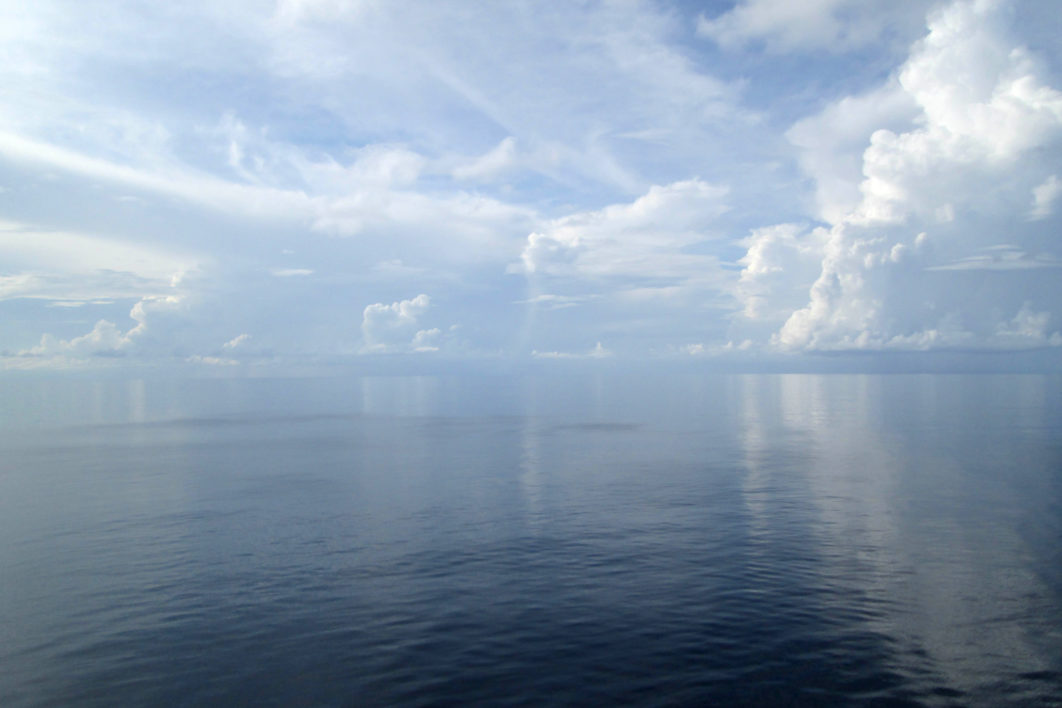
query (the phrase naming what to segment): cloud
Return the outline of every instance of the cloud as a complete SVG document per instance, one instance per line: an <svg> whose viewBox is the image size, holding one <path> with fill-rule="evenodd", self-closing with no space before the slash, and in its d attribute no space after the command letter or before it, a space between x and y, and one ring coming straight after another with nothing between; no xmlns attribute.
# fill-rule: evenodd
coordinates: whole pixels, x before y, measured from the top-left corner
<svg viewBox="0 0 1062 708"><path fill-rule="evenodd" d="M686 355L694 357L717 356L732 354L736 352L747 352L753 349L754 343L750 338L736 342L730 340L721 345L706 345L703 343L695 343L689 344L679 347L679 352Z"/></svg>
<svg viewBox="0 0 1062 708"><path fill-rule="evenodd" d="M745 341L797 351L1046 346L1060 326L1058 271L1060 120L1057 43L1042 2L943 2L909 2L737 0L713 18L678 2L419 4L416 11L378 0L294 0L226 4L193 2L123 6L101 18L92 4L10 3L0 8L0 168L5 189L0 196L0 336L27 361L125 362L334 361L359 353L469 352L586 356L587 344L600 340L619 356L738 353ZM709 41L689 42L692 20ZM467 323L458 340L452 321Z"/></svg>
<svg viewBox="0 0 1062 708"><path fill-rule="evenodd" d="M413 298L394 302L390 304L378 303L370 304L364 308L361 327L364 351L377 353L405 351L434 351L439 348L433 344L441 332L437 328L423 329L419 327L420 319L427 311L431 304L431 298L425 294L420 294Z"/></svg>
<svg viewBox="0 0 1062 708"><path fill-rule="evenodd" d="M314 212L313 201L304 194L290 190L243 185L181 167L158 170L128 166L8 132L0 132L0 151L7 160L39 166L45 166L82 176L173 197L219 210L235 210L248 215L263 218L305 218Z"/></svg>
<svg viewBox="0 0 1062 708"><path fill-rule="evenodd" d="M999 324L994 335L1002 347L1021 348L1043 346L1062 346L1062 333L1055 331L1050 333L1049 329L1052 318L1051 313L1044 311L1034 311L1030 303L1026 301L1012 319Z"/></svg>
<svg viewBox="0 0 1062 708"><path fill-rule="evenodd" d="M712 39L725 49L738 49L751 42L763 42L770 52L818 50L841 52L856 49L877 41L898 28L907 29L917 24L925 10L930 4L929 0L910 0L900 3L868 3L857 0L804 0L798 3L787 0L741 0L737 5L723 14L710 19L702 15L697 22L697 34Z"/></svg>
<svg viewBox="0 0 1062 708"><path fill-rule="evenodd" d="M583 303L597 298L597 295L585 295L577 296L561 295L549 293L545 293L523 300L516 301L517 304L529 304L538 306L553 310L575 307Z"/></svg>
<svg viewBox="0 0 1062 708"><path fill-rule="evenodd" d="M332 235L352 236L375 230L410 230L432 228L454 237L482 243L496 242L496 234L525 225L533 213L528 209L504 203L490 197L458 191L441 194L430 194L402 188L416 180L423 159L407 150L370 146L358 151L353 162L345 166L330 158L314 161L289 146L276 146L270 162L279 162L278 173L298 175L301 188L269 184L271 177L265 167L260 168L249 185L179 167L160 169L122 165L0 131L0 152L9 160L60 169L66 172L172 197L218 211L237 213L249 218L306 225Z"/></svg>
<svg viewBox="0 0 1062 708"><path fill-rule="evenodd" d="M680 41L687 19L667 7L647 3L538 6L520 1L472 7L423 5L413 14L391 3L320 0L287 0L276 4L219 6L204 2L117 9L102 19L87 5L58 9L47 3L0 8L5 63L0 61L0 162L18 207L4 212L44 231L76 230L135 247L157 260L181 261L163 273L125 257L95 256L101 267L70 273L60 267L64 248L42 249L39 267L5 265L0 286L12 302L43 296L65 302L117 299L122 304L180 292L187 305L182 326L188 344L154 342L159 355L211 356L230 333L250 329L265 347L280 342L309 358L352 351L356 331L326 324L344 316L332 291L340 288L344 302L374 303L378 292L431 292L478 322L466 331L493 350L505 347L510 323L494 307L526 297L524 280L502 271L521 257L528 233L543 233L561 220L607 211L602 205L625 205L708 169L718 178L730 156L767 142L737 139L767 132L741 104L741 83L723 79ZM702 240L657 248L644 275L617 276L616 284L629 299L669 297L715 267ZM535 277L567 278L555 294L570 298L595 268L621 266L623 246L596 249L568 276L540 271ZM400 350L425 331L417 347L454 346L450 331L431 322L409 332ZM6 325L21 348L36 342L44 325L32 323L33 308L20 302L23 325ZM274 263L266 255L295 250L299 261ZM182 271L195 281L174 287L173 276ZM586 243L603 242L587 222ZM122 313L99 313L122 326Z"/></svg>
<svg viewBox="0 0 1062 708"><path fill-rule="evenodd" d="M1009 244L1003 244L980 249L973 255L965 257L955 262L926 268L927 271L962 271L967 270L990 271L1003 271L1062 267L1062 260L1048 254L1031 254Z"/></svg>
<svg viewBox="0 0 1062 708"><path fill-rule="evenodd" d="M64 339L49 333L42 335L37 345L16 351L2 364L7 367L29 364L57 368L83 367L89 365L121 364L127 366L189 363L211 365L226 365L237 363L277 361L273 350L270 346L255 346L252 335L245 332L222 340L217 333L231 326L232 304L222 297L212 300L195 291L175 292L169 295L144 297L138 300L128 309L128 324L124 325L111 319L100 319L88 333Z"/></svg>
<svg viewBox="0 0 1062 708"><path fill-rule="evenodd" d="M599 278L616 277L660 278L684 280L703 274L715 261L710 257L685 251L688 247L717 237L714 220L727 209L724 199L728 189L695 179L655 187L630 204L616 204L600 210L580 213L550 221L542 230L529 235L521 257L522 268L526 273L559 276Z"/></svg>
<svg viewBox="0 0 1062 708"><path fill-rule="evenodd" d="M821 271L821 263L828 234L823 228L810 229L800 224L782 224L755 229L743 243L748 250L738 261L742 268L736 290L736 296L743 308L743 315L750 320L766 320L777 323L784 320L806 297L808 289Z"/></svg>
<svg viewBox="0 0 1062 708"><path fill-rule="evenodd" d="M523 274L528 281L527 318L521 337L539 353L566 352L562 344L576 332L593 332L624 352L640 351L649 356L688 339L690 331L709 331L713 340L727 336L726 315L734 307L731 299L738 275L731 261L734 245L725 239L721 221L729 212L729 188L695 178L653 187L632 201L576 213L549 221L528 236L519 264L510 265L510 272Z"/></svg>
<svg viewBox="0 0 1062 708"><path fill-rule="evenodd" d="M158 357L180 356L182 350L191 344L180 335L190 327L188 313L190 306L186 299L178 295L147 296L136 302L129 312L129 317L135 324L124 332L110 320L99 320L90 332L68 339L61 339L47 333L42 336L39 345L18 352L16 356L54 359L59 365L75 360L103 356Z"/></svg>
<svg viewBox="0 0 1062 708"><path fill-rule="evenodd" d="M542 359L602 359L612 357L614 353L605 348L601 342L597 342L593 348L585 352L540 351L532 350L532 357Z"/></svg>
<svg viewBox="0 0 1062 708"><path fill-rule="evenodd" d="M139 297L169 290L172 279L178 274L196 270L210 261L206 258L185 253L170 247L144 245L128 239L109 238L101 235L49 228L15 221L0 221L0 252L5 270L16 271L15 275L0 275L0 299L29 298L82 302L113 298Z"/></svg>
<svg viewBox="0 0 1062 708"><path fill-rule="evenodd" d="M1053 214L1055 204L1062 192L1062 182L1056 175L1052 174L1042 183L1036 186L1033 190L1034 205L1029 217L1034 220L1040 220L1045 219Z"/></svg>
<svg viewBox="0 0 1062 708"><path fill-rule="evenodd" d="M65 357L80 358L92 356L120 354L129 344L128 338L117 327L113 322L100 319L89 333L65 341L48 334L43 335L39 346L20 352L18 356L41 357Z"/></svg>
<svg viewBox="0 0 1062 708"><path fill-rule="evenodd" d="M858 206L863 197L860 187L863 171L863 156L872 134L883 128L900 131L911 123L919 114L918 105L910 94L895 80L889 80L883 85L860 95L845 97L829 105L819 113L798 121L786 133L786 139L798 148L800 165L815 181L817 216L828 222L835 223L842 220Z"/></svg>
<svg viewBox="0 0 1062 708"><path fill-rule="evenodd" d="M413 351L421 352L438 351L437 343L442 333L439 328L433 328L429 329L416 331L411 343Z"/></svg>
<svg viewBox="0 0 1062 708"><path fill-rule="evenodd" d="M516 144L515 139L511 136L504 139L490 151L471 162L459 165L453 169L453 176L458 179L489 179L512 169L517 165Z"/></svg>
<svg viewBox="0 0 1062 708"><path fill-rule="evenodd" d="M793 311L772 341L785 349L847 349L961 347L1010 347L1025 341L1032 347L1043 338L999 335L1001 323L1011 322L1031 306L1051 314L1060 294L1048 274L1058 257L1040 247L1038 232L1023 226L1034 186L1045 184L1043 171L1046 155L1057 155L1062 129L1062 94L1044 83L1037 60L1008 36L999 2L955 2L931 16L928 35L916 45L898 75L898 86L918 108L918 118L903 131L874 130L863 154L859 200L826 198L825 214L837 220L818 234L821 245L820 272L810 288L809 302ZM785 308L785 298L770 301L761 280L771 269L760 265L766 235L750 242L741 294L748 315L770 306ZM840 104L789 132L807 145L811 125L822 129L850 117L856 134L866 130L865 112ZM976 270L998 272L994 280L981 285L972 297L949 273ZM1014 245L991 252L1003 234ZM1019 270L1026 275L1020 284L1005 278ZM1029 279L1038 270L1046 275ZM885 100L879 95L867 104ZM832 174L830 167L816 174Z"/></svg>
<svg viewBox="0 0 1062 708"><path fill-rule="evenodd" d="M186 358L187 363L207 365L208 366L238 366L240 361L230 358L219 357L207 355L193 355Z"/></svg>
<svg viewBox="0 0 1062 708"><path fill-rule="evenodd" d="M114 303L110 300L97 300L87 301L83 300L71 301L54 300L47 303L45 307L74 308L79 308L88 305L109 305Z"/></svg>
<svg viewBox="0 0 1062 708"><path fill-rule="evenodd" d="M222 348L225 350L236 350L244 347L252 338L251 334L242 333L224 344Z"/></svg>

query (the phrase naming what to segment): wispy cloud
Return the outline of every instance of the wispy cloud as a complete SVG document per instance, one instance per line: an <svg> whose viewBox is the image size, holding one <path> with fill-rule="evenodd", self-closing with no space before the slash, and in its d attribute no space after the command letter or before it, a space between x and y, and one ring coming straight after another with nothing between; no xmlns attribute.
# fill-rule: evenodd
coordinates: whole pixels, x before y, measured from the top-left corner
<svg viewBox="0 0 1062 708"><path fill-rule="evenodd" d="M1062 328L1058 248L1062 103L1058 43L1043 40L1052 5L1021 0L865 3L848 0L741 0L711 11L681 3L399 3L285 0L273 4L123 3L102 16L93 4L8 3L0 7L0 169L0 333L7 359L46 364L157 361L202 366L424 353L582 359L607 352L624 356L741 357L768 352L1048 347Z"/></svg>

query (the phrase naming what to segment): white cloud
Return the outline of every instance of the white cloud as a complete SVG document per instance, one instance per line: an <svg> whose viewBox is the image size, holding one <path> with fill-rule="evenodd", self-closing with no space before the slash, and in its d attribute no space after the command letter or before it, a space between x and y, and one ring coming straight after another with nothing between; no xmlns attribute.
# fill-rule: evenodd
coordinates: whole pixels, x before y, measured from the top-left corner
<svg viewBox="0 0 1062 708"><path fill-rule="evenodd" d="M512 169L517 165L516 143L514 138L510 136L504 139L496 146L487 153L469 163L461 164L454 168L453 175L458 179L489 179Z"/></svg>
<svg viewBox="0 0 1062 708"><path fill-rule="evenodd" d="M173 294L145 297L134 303L128 314L131 324L124 328L109 319L102 319L86 334L65 339L49 334L42 335L38 345L17 351L4 366L20 365L19 360L32 360L38 364L58 368L85 365L93 361L120 361L127 365L185 361L199 364L222 365L267 356L270 351L251 349L251 334L242 333L217 346L214 325L207 312L217 309L218 302L203 301L199 296Z"/></svg>
<svg viewBox="0 0 1062 708"><path fill-rule="evenodd" d="M743 266L736 290L737 299L742 303L744 317L753 320L766 320L774 322L785 319L806 297L808 289L819 275L827 234L821 227L811 230L799 224L781 224L754 230L743 243L748 249L739 262Z"/></svg>
<svg viewBox="0 0 1062 708"><path fill-rule="evenodd" d="M167 343L165 335L166 321L186 306L179 296L151 296L138 301L128 315L137 324L123 332L113 321L99 320L90 332L67 340L60 339L50 334L43 334L39 345L19 352L17 356L65 359L78 359L101 356L113 356L144 353L145 348Z"/></svg>
<svg viewBox="0 0 1062 708"><path fill-rule="evenodd" d="M153 350L167 354L172 353L175 343L175 338L181 330L188 328L190 324L188 315L192 305L187 298L180 295L144 297L131 308L129 315L137 324L123 336L130 346L136 346L140 351Z"/></svg>
<svg viewBox="0 0 1062 708"><path fill-rule="evenodd" d="M1059 331L1049 332L1049 328L1052 317L1050 313L1045 311L1034 311L1030 303L1026 301L1011 320L1000 323L996 329L995 336L1003 346L1009 345L1015 348L1024 348L1030 346L1062 346L1062 335Z"/></svg>
<svg viewBox="0 0 1062 708"><path fill-rule="evenodd" d="M138 297L168 291L174 274L196 270L209 260L178 252L171 248L145 245L130 240L49 228L11 221L0 221L0 255L6 271L15 271L15 275L0 275L0 300L16 298L32 298L82 302L109 298Z"/></svg>
<svg viewBox="0 0 1062 708"><path fill-rule="evenodd" d="M895 31L898 26L905 31L917 24L930 0L908 0L898 3L872 3L854 0L741 0L737 5L722 15L711 19L701 16L697 25L698 34L710 38L726 49L736 49L754 41L763 41L769 51L778 52L819 49L834 52L852 50L879 40L891 30Z"/></svg>
<svg viewBox="0 0 1062 708"><path fill-rule="evenodd" d="M897 81L890 80L884 85L861 95L845 97L829 105L820 113L800 120L787 131L786 138L799 149L800 165L815 180L817 215L827 222L836 223L854 210L862 199L860 188L863 166L863 155L872 134L882 128L900 130L918 116L918 107L910 94L903 90Z"/></svg>
<svg viewBox="0 0 1062 708"><path fill-rule="evenodd" d="M546 351L542 352L535 350L532 351L532 358L549 359L603 359L613 356L613 352L604 347L601 342L597 342L594 347L585 352L574 352Z"/></svg>
<svg viewBox="0 0 1062 708"><path fill-rule="evenodd" d="M364 308L361 327L364 351L377 353L403 351L433 351L437 349L433 344L441 331L435 328L423 329L419 327L420 321L431 305L431 298L425 294L420 294L413 298L394 302L390 304L378 303L370 304Z"/></svg>
<svg viewBox="0 0 1062 708"><path fill-rule="evenodd" d="M68 356L75 358L112 354L118 354L129 345L129 340L117 327L114 323L106 320L99 320L89 333L66 340L61 340L49 334L43 335L39 346L20 352L19 356L46 357Z"/></svg>
<svg viewBox="0 0 1062 708"><path fill-rule="evenodd" d="M161 170L134 167L87 155L68 149L8 132L0 132L0 151L6 159L20 163L48 167L83 176L173 197L219 210L235 211L261 218L305 218L315 212L313 201L303 193L281 189L243 185L181 167Z"/></svg>
<svg viewBox="0 0 1062 708"><path fill-rule="evenodd" d="M433 328L429 329L416 331L411 343L413 350L419 352L438 351L437 343L442 333L439 328Z"/></svg>
<svg viewBox="0 0 1062 708"><path fill-rule="evenodd" d="M1019 289L997 280L979 289L979 297L960 297L944 273L971 270L1026 271L1055 265L1056 257L1024 244L1036 234L1022 231L1031 188L1041 180L1043 154L1057 154L1057 142L1062 133L1062 94L1044 83L1036 60L1008 37L999 3L959 1L932 15L927 37L916 45L899 74L899 85L921 111L918 120L904 131L875 130L863 155L859 201L839 217L841 199L824 211L837 220L823 233L820 272L810 290L810 302L793 312L774 338L775 343L788 349L858 349L947 346L998 347L1039 341L1034 337L1002 337L992 329L1000 308L1014 312L1035 287L1040 307L1058 301L1057 289L1047 281L1025 281ZM835 105L826 111L827 117L806 122L789 134L799 137L806 126L828 127L834 117L850 115L859 133L867 122L856 112ZM754 240L744 260L753 283L759 279L749 266L758 264L760 241ZM746 305L763 306L761 285L745 290ZM992 252L1005 227L1014 247Z"/></svg>
<svg viewBox="0 0 1062 708"><path fill-rule="evenodd" d="M549 222L541 231L530 234L521 257L523 269L529 273L597 278L618 276L684 279L705 275L715 262L712 257L686 252L685 248L717 237L714 220L727 209L724 199L728 189L694 179L663 186L654 186L643 196L628 204L611 205L600 210L575 214Z"/></svg>
<svg viewBox="0 0 1062 708"><path fill-rule="evenodd" d="M745 355L753 350L754 343L750 338L738 341L728 340L724 344L714 345L707 345L703 343L694 343L679 347L679 352L692 357L724 357L728 355L740 354Z"/></svg>
<svg viewBox="0 0 1062 708"><path fill-rule="evenodd" d="M89 361L119 352L124 359L216 364L265 356L319 361L362 352L544 352L541 356L585 356L588 343L607 340L617 353L738 353L748 340L796 349L1042 346L1058 330L1057 239L1062 106L1057 77L1057 42L1028 18L1048 14L1037 3L939 2L923 42L926 2L736 0L723 15L698 21L707 42L689 43L691 9L678 2L419 4L416 11L379 0L306 0L221 4L193 2L121 6L103 16L90 4L0 3L0 166L4 171L0 233L0 327L7 351L41 351L24 359ZM445 310L469 324L458 340L439 309ZM374 303L349 327L349 303ZM793 52L780 64L762 52Z"/></svg>
<svg viewBox="0 0 1062 708"><path fill-rule="evenodd" d="M710 329L720 338L727 327L725 320L737 272L720 257L734 247L723 239L720 219L728 213L728 188L692 179L653 187L633 201L580 212L546 222L539 230L529 235L519 263L510 267L510 271L526 275L530 295L525 335L529 343L535 340L551 344L536 348L541 356L558 354L552 347L570 338L574 330L588 330L627 350L637 347L648 352L661 350L651 339L664 336L671 347L677 346L674 338L690 330L690 320L698 321L697 330Z"/></svg>
<svg viewBox="0 0 1062 708"><path fill-rule="evenodd" d="M249 218L309 226L329 234L351 236L384 229L415 233L430 229L480 246L499 244L499 235L524 227L533 217L533 211L486 196L457 191L439 195L403 188L416 179L422 159L409 151L370 146L358 152L355 162L344 167L331 158L312 162L298 151L279 146L273 159L282 160L281 171L295 170L303 183L314 190L308 194L304 189L268 185L266 172L257 176L254 184L233 182L182 167L161 170L122 165L0 131L0 153L14 161L55 168L75 174L161 194L223 212L235 212Z"/></svg>
<svg viewBox="0 0 1062 708"><path fill-rule="evenodd" d="M235 350L243 347L249 341L253 338L249 333L242 333L225 343L222 348L225 350Z"/></svg>
<svg viewBox="0 0 1062 708"><path fill-rule="evenodd" d="M538 306L553 310L575 307L586 302L597 298L597 295L592 295L574 296L545 293L536 295L528 299L516 301L517 304L529 304Z"/></svg>
<svg viewBox="0 0 1062 708"><path fill-rule="evenodd" d="M1062 181L1057 176L1052 174L1042 183L1036 186L1033 190L1034 205L1030 213L1030 219L1041 220L1053 215L1055 204L1062 192Z"/></svg>
<svg viewBox="0 0 1062 708"><path fill-rule="evenodd" d="M82 300L70 301L54 300L49 302L44 306L48 307L69 308L79 308L88 305L109 305L114 303L110 300L96 300L88 301Z"/></svg>
<svg viewBox="0 0 1062 708"><path fill-rule="evenodd" d="M230 358L221 357L206 355L192 355L185 359L188 363L199 364L210 366L236 366L240 364L238 360Z"/></svg>

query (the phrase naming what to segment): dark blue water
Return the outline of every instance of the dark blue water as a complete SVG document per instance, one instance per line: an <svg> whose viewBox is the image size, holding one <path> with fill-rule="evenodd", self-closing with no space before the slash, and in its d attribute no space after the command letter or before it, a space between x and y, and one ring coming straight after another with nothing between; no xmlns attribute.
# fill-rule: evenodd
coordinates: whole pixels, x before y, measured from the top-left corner
<svg viewBox="0 0 1062 708"><path fill-rule="evenodd" d="M1037 376L586 376L582 377L93 382L69 378L0 381L0 705L226 705L705 704L823 705L855 703L929 705L1062 704L1062 378Z"/></svg>

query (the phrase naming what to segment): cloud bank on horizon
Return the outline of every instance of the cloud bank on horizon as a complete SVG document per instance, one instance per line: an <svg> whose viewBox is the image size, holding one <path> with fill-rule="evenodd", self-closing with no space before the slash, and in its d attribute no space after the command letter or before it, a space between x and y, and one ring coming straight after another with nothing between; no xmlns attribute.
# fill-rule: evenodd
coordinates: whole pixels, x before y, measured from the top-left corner
<svg viewBox="0 0 1062 708"><path fill-rule="evenodd" d="M917 351L1062 351L1062 23L1053 0L971 0L865 3L854 0L677 2L497 3L334 0L168 4L5 0L0 9L0 368L63 367L144 363L207 367L346 362L364 357L737 359L815 353Z"/></svg>

